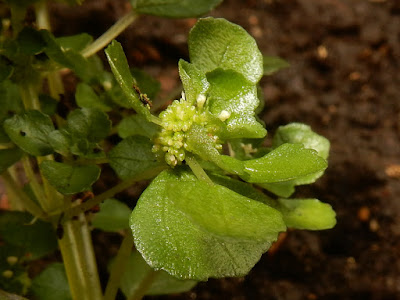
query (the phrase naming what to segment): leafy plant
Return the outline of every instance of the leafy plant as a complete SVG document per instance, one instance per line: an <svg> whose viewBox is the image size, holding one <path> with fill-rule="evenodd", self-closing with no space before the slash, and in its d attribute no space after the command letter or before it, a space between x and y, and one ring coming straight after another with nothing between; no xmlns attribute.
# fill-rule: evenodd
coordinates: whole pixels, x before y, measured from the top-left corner
<svg viewBox="0 0 400 300"><path fill-rule="evenodd" d="M262 146L267 132L256 115L263 103L258 85L261 78L287 66L283 60L262 55L252 37L241 27L222 19L200 18L189 34L189 61L180 60L178 66L183 89L181 99L175 100L162 112L151 110L151 100L158 96L159 83L140 70L130 68L121 45L113 39L141 14L169 17L192 17L202 15L219 4L221 0L149 1L131 0L132 12L120 20L96 41L86 33L65 37L54 37L46 20L46 3L32 0L21 1L8 1L12 27L3 26L0 46L0 104L0 171L6 188L11 209L0 213L0 233L4 243L0 245L0 260L6 261L0 282L2 289L37 299L88 299L114 299L119 287L128 299L137 299L145 295L183 292L189 290L199 281L215 278L246 275L286 228L317 230L333 228L336 215L330 206L315 199L289 199L296 186L315 182L327 167L329 141L311 130L307 125L294 123L278 128L269 147ZM104 294L101 287L90 233L93 228L125 236L116 257L109 264L110 275ZM60 71L64 68L71 69L79 79L75 96L77 107L64 116L57 113L64 91ZM63 261L50 265L33 279L28 277L27 266L36 260L54 252L58 247ZM92 185L102 177L107 163L120 179L120 183L101 193L93 194ZM136 202L122 203L116 195L141 180L152 180ZM31 4L35 5L38 27L21 26L26 10ZM106 71L95 53L107 45L105 51L112 73ZM115 145L109 137L117 133L121 139ZM12 299L13 295L0 291L5 299ZM92 212L99 204L98 213ZM111 121L110 112L115 113Z"/></svg>

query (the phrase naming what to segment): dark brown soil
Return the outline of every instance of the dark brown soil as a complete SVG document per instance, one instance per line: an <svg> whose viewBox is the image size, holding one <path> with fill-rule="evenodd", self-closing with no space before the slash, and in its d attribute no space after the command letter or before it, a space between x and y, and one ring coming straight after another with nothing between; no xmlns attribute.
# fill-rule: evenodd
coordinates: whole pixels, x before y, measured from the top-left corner
<svg viewBox="0 0 400 300"><path fill-rule="evenodd" d="M311 125L314 130L331 140L330 166L325 176L312 186L299 188L296 197L314 196L331 204L337 212L338 223L335 229L321 232L290 231L274 254L266 254L246 278L214 280L199 284L193 291L181 295L149 298L154 299L267 299L292 300L336 299L391 300L400 299L400 57L400 2L396 0L227 0L211 15L225 18L246 28L256 39L264 54L281 56L291 63L291 67L261 81L266 100L263 118L271 132L279 126L292 122L301 122ZM123 43L131 65L144 68L160 80L166 93L177 86L177 59L187 56L187 33L196 20L169 20L143 16L118 39ZM124 1L86 1L79 13L60 5L53 9L53 24L56 34L72 34L85 31L97 36L128 10Z"/></svg>

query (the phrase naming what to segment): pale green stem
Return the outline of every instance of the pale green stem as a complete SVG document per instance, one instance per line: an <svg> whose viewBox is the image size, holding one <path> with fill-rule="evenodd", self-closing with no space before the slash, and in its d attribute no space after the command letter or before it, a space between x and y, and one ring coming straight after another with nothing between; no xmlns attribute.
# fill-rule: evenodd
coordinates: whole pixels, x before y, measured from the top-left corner
<svg viewBox="0 0 400 300"><path fill-rule="evenodd" d="M202 181L206 182L211 185L213 185L214 184L208 176L204 170L194 157L190 155L187 155L185 159L186 162L189 166L197 178Z"/></svg>
<svg viewBox="0 0 400 300"><path fill-rule="evenodd" d="M12 192L17 198L20 203L17 205L21 205L29 212L34 216L39 218L43 218L44 217L44 213L42 209L29 197L15 181L12 176L8 170L4 171L1 175L8 189L12 190Z"/></svg>
<svg viewBox="0 0 400 300"><path fill-rule="evenodd" d="M165 166L161 166L154 169L145 172L130 179L123 181L110 189L99 195L77 206L71 208L66 214L67 217L71 217L91 209L105 200L111 198L116 194L128 188L138 181L149 179L155 177L159 173L167 167Z"/></svg>
<svg viewBox="0 0 400 300"><path fill-rule="evenodd" d="M83 214L79 216L78 220L67 220L63 225L64 234L62 238L58 240L66 271L71 293L73 300L92 300L97 299L102 300L102 295L99 278L88 226Z"/></svg>
<svg viewBox="0 0 400 300"><path fill-rule="evenodd" d="M140 283L139 287L135 290L137 291L127 300L141 300L145 295L147 291L150 287L154 281L159 272L152 269Z"/></svg>
<svg viewBox="0 0 400 300"><path fill-rule="evenodd" d="M91 44L84 49L81 53L85 58L89 57L97 52L101 50L105 47L123 31L132 23L133 23L137 16L133 10L126 15L120 19L102 35Z"/></svg>
<svg viewBox="0 0 400 300"><path fill-rule="evenodd" d="M20 88L20 92L23 103L26 110L32 109L36 110L40 110L40 105L37 92L35 87L31 84L26 84L28 85L21 85Z"/></svg>
<svg viewBox="0 0 400 300"><path fill-rule="evenodd" d="M133 237L131 232L128 230L124 233L126 234L122 242L119 250L115 259L113 263L108 282L105 292L104 300L114 300L118 291L120 285L120 281L125 270L126 262L131 254L133 245Z"/></svg>
<svg viewBox="0 0 400 300"><path fill-rule="evenodd" d="M11 143L0 143L0 150L10 149L15 147L15 146L14 144L10 142Z"/></svg>
<svg viewBox="0 0 400 300"><path fill-rule="evenodd" d="M49 30L51 29L50 20L48 12L47 5L46 1L44 1L42 0L35 4L35 8L36 20L37 25L39 29L44 29Z"/></svg>

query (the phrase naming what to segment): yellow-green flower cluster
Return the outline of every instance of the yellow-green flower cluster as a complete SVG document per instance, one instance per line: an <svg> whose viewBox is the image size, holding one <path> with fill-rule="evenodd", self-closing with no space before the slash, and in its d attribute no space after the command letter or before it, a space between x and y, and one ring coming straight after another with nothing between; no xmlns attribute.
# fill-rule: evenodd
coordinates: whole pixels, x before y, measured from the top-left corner
<svg viewBox="0 0 400 300"><path fill-rule="evenodd" d="M166 162L173 167L182 162L185 158L185 150L189 147L186 143L187 137L187 133L191 128L193 124L207 127L208 115L204 110L202 105L197 104L197 107L191 104L183 97L179 100L174 100L172 104L164 111L159 116L162 128L155 140L155 144L153 147L153 152L160 156L163 155ZM216 146L217 150L223 148L219 142L218 144L218 137L215 137ZM210 126L207 132L214 137L212 128Z"/></svg>

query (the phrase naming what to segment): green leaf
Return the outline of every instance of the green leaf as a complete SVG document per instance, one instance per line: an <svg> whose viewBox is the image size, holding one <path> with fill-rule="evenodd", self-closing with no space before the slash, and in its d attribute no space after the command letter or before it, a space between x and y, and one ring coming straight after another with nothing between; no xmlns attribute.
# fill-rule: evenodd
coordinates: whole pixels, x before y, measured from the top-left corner
<svg viewBox="0 0 400 300"><path fill-rule="evenodd" d="M4 172L7 168L11 166L15 163L20 160L23 154L23 153L20 149L16 148L11 148L13 149L6 149L0 150L0 174Z"/></svg>
<svg viewBox="0 0 400 300"><path fill-rule="evenodd" d="M74 166L63 163L59 163L54 161L46 160L41 163L40 166L42 173L52 186L53 186L61 193L66 195L69 194L73 194L85 191L90 189L91 185L99 178L100 173L100 169L97 165Z"/></svg>
<svg viewBox="0 0 400 300"><path fill-rule="evenodd" d="M140 101L139 96L133 88L133 84L137 84L134 79L129 68L127 60L123 50L121 44L114 40L106 49L105 52L112 71L118 83L122 89L130 104L133 109L138 113L143 115L147 120L151 121L151 114L149 108L147 107Z"/></svg>
<svg viewBox="0 0 400 300"><path fill-rule="evenodd" d="M143 259L141 255L136 251L131 254L131 255L127 263L124 274L122 275L120 287L125 296L130 300L138 290L140 285L153 271ZM180 280L170 275L164 271L160 271L156 274L152 283L146 292L146 295L157 295L177 293L182 293L191 290L198 282L191 280Z"/></svg>
<svg viewBox="0 0 400 300"><path fill-rule="evenodd" d="M46 94L41 94L39 95L39 99L41 106L41 110L43 113L48 115L51 116L55 114L57 109L58 101L50 96Z"/></svg>
<svg viewBox="0 0 400 300"><path fill-rule="evenodd" d="M310 175L325 170L327 166L326 160L319 156L315 150L306 149L300 144L283 144L266 155L262 158L244 161L245 171L247 174L242 176L243 179L252 183L267 183L287 181Z"/></svg>
<svg viewBox="0 0 400 300"><path fill-rule="evenodd" d="M179 74L182 82L186 100L189 101L193 106L197 102L199 95L201 98L201 94L204 98L209 87L209 84L206 77L204 73L199 70L196 66L185 61L181 59L179 62Z"/></svg>
<svg viewBox="0 0 400 300"><path fill-rule="evenodd" d="M286 198L292 195L295 191L295 183L294 185L295 180L291 180L291 181L282 182L268 183L258 183L257 185L271 192L280 197L284 197Z"/></svg>
<svg viewBox="0 0 400 300"><path fill-rule="evenodd" d="M263 75L263 58L254 39L240 26L229 22L223 19L215 19L210 17L208 18L200 19L192 29L189 36L189 50L191 63L205 73L212 71L218 68L226 70L232 70L243 75L249 81L255 85Z"/></svg>
<svg viewBox="0 0 400 300"><path fill-rule="evenodd" d="M3 122L8 118L14 115L14 114L22 112L24 110L21 98L20 97L18 86L9 80L4 80L6 81L0 82L0 108L1 106L0 113L0 143L6 143L10 141L9 137L5 132L3 126Z"/></svg>
<svg viewBox="0 0 400 300"><path fill-rule="evenodd" d="M216 7L223 0L130 0L131 4L135 11L141 14L147 14L171 18L185 18L201 16Z"/></svg>
<svg viewBox="0 0 400 300"><path fill-rule="evenodd" d="M285 143L296 143L303 144L305 148L309 149L313 149L318 152L318 155L325 159L327 159L329 155L330 144L329 140L322 136L316 133L311 130L310 126L304 124L298 123L292 123L287 125L279 127L275 134L273 138L272 147L275 148Z"/></svg>
<svg viewBox="0 0 400 300"><path fill-rule="evenodd" d="M12 211L0 212L0 234L3 240L12 245L22 247L27 252L30 259L36 259L51 253L57 249L57 242L55 234L51 224L38 220L32 223L33 218L34 217L27 213Z"/></svg>
<svg viewBox="0 0 400 300"><path fill-rule="evenodd" d="M289 227L300 229L315 230L321 230L333 228L336 223L336 214L329 204L323 203L316 199L278 199L280 206L279 210L282 212L285 223Z"/></svg>
<svg viewBox="0 0 400 300"><path fill-rule="evenodd" d="M22 53L28 55L35 55L43 51L46 45L46 43L41 34L41 33L33 28L29 27L24 27L20 33L18 35L17 39L19 50Z"/></svg>
<svg viewBox="0 0 400 300"><path fill-rule="evenodd" d="M95 108L84 108L80 109L73 110L68 116L67 121L67 129L70 134L75 137L81 137L86 139L90 142L98 142L107 137L111 128L111 122L106 114L100 110Z"/></svg>
<svg viewBox="0 0 400 300"><path fill-rule="evenodd" d="M100 211L95 214L92 220L92 226L107 232L119 231L124 229L129 228L129 218L131 213L131 209L125 204L115 199L108 199L100 204Z"/></svg>
<svg viewBox="0 0 400 300"><path fill-rule="evenodd" d="M156 158L152 150L152 143L148 138L141 136L130 136L121 142L110 151L109 155L110 165L121 179L125 180L134 177L147 171L161 166L161 164Z"/></svg>
<svg viewBox="0 0 400 300"><path fill-rule="evenodd" d="M109 104L104 101L105 99L97 95L91 86L83 82L82 82L77 85L76 92L75 96L77 105L83 108L96 108L102 111L107 112L112 110L112 108Z"/></svg>
<svg viewBox="0 0 400 300"><path fill-rule="evenodd" d="M217 69L206 76L210 84L206 105L215 116L220 116L223 112L227 113L226 125L228 138L263 138L266 134L265 128L255 119L255 110L259 104L259 100L257 94L257 89L255 85L247 80L240 74L231 70L225 71L221 69Z"/></svg>
<svg viewBox="0 0 400 300"><path fill-rule="evenodd" d="M198 181L193 174L177 170L163 172L154 180L141 196L131 216L131 227L135 241L136 247L148 264L155 269L162 269L174 276L184 279L206 280L211 277L243 276L250 270L277 237L279 231L285 230L285 226L279 212L261 203L254 201L235 193L224 187L216 185L211 186L206 183Z"/></svg>
<svg viewBox="0 0 400 300"><path fill-rule="evenodd" d="M270 75L282 69L289 67L290 65L287 61L279 57L273 56L264 56L263 59L263 67L264 75Z"/></svg>
<svg viewBox="0 0 400 300"><path fill-rule="evenodd" d="M160 129L160 127L153 123L149 122L141 115L135 114L137 115L133 115L123 118L117 127L118 131L118 135L123 139L134 135L139 135L144 136L151 139L155 136Z"/></svg>
<svg viewBox="0 0 400 300"><path fill-rule="evenodd" d="M86 33L82 33L80 34L69 36L67 36L56 38L56 42L60 45L61 48L65 50L69 50L71 49L77 52L81 51L93 41L93 37Z"/></svg>
<svg viewBox="0 0 400 300"><path fill-rule="evenodd" d="M68 282L63 263L54 263L49 266L37 276L33 280L31 289L36 299L45 300L72 300L72 296L71 296Z"/></svg>
<svg viewBox="0 0 400 300"><path fill-rule="evenodd" d="M4 128L7 134L13 142L29 154L36 156L41 156L53 153L53 149L49 143L47 137L55 128L49 116L35 110L32 110L25 113L16 115L4 122Z"/></svg>

